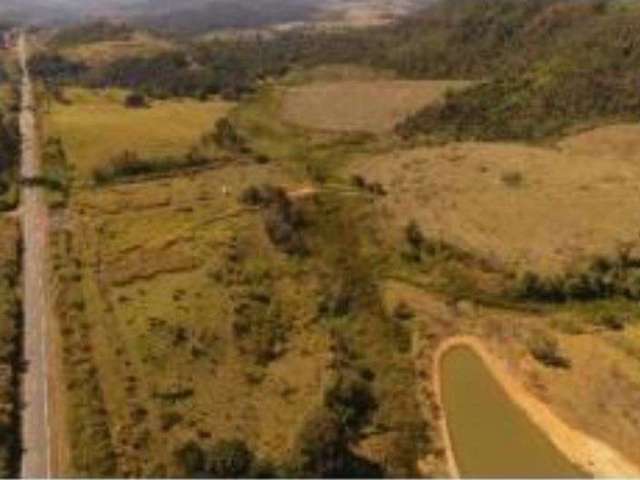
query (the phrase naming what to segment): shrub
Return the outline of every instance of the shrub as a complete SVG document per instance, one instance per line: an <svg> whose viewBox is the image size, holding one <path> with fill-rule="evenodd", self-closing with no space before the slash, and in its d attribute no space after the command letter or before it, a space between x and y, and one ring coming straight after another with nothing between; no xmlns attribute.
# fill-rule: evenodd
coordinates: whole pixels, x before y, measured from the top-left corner
<svg viewBox="0 0 640 480"><path fill-rule="evenodd" d="M413 249L418 250L422 249L426 242L426 239L419 226L416 221L412 220L405 229L405 235L406 239L409 244Z"/></svg>
<svg viewBox="0 0 640 480"><path fill-rule="evenodd" d="M243 203L253 206L269 207L271 205L277 202L287 202L287 195L285 190L279 187L276 187L269 184L265 184L261 186L252 185L248 187L241 193L240 200Z"/></svg>
<svg viewBox="0 0 640 480"><path fill-rule="evenodd" d="M271 159L268 155L264 154L256 154L254 158L255 162L260 165L264 165L270 163Z"/></svg>
<svg viewBox="0 0 640 480"><path fill-rule="evenodd" d="M597 324L602 326L607 329L615 331L619 331L624 330L625 326L624 319L618 315L611 313L606 313L599 316L597 320Z"/></svg>
<svg viewBox="0 0 640 480"><path fill-rule="evenodd" d="M302 231L306 224L302 211L298 206L293 203L282 189L269 191L269 195L263 197L263 204L269 205L264 212L264 220L266 232L273 244L285 253L290 255L305 256L309 253Z"/></svg>
<svg viewBox="0 0 640 480"><path fill-rule="evenodd" d="M570 368L570 360L561 355L558 340L542 330L537 330L530 335L527 341L527 344L529 351L534 358L546 366L556 368Z"/></svg>
<svg viewBox="0 0 640 480"><path fill-rule="evenodd" d="M321 407L312 411L305 421L295 440L290 470L285 473L289 477L318 478L384 478L384 471L380 466L356 455L352 452L339 417L333 412L325 407Z"/></svg>
<svg viewBox="0 0 640 480"><path fill-rule="evenodd" d="M318 305L318 313L325 316L340 317L348 315L353 309L356 298L356 293L354 283L347 278L343 278L328 289Z"/></svg>
<svg viewBox="0 0 640 480"><path fill-rule="evenodd" d="M162 431L166 432L171 430L175 426L179 424L183 418L180 414L176 412L171 411L169 412L162 412L160 415L160 423Z"/></svg>
<svg viewBox="0 0 640 480"><path fill-rule="evenodd" d="M338 373L328 387L325 393L325 405L333 412L337 415L341 422L345 434L355 437L360 431L369 421L372 414L377 407L377 403L371 389L371 384L356 373L349 370Z"/></svg>
<svg viewBox="0 0 640 480"><path fill-rule="evenodd" d="M145 96L138 92L134 92L129 94L125 98L125 106L128 108L144 108L148 106L148 104Z"/></svg>
<svg viewBox="0 0 640 480"><path fill-rule="evenodd" d="M360 175L353 175L351 178L351 184L355 187L360 189L364 189L367 187L367 183L364 177Z"/></svg>
<svg viewBox="0 0 640 480"><path fill-rule="evenodd" d="M227 118L223 118L216 121L215 130L213 136L214 141L219 147L233 152L242 153L248 153L250 150L247 145L246 139L238 132L233 124L227 119Z"/></svg>
<svg viewBox="0 0 640 480"><path fill-rule="evenodd" d="M415 317L415 313L411 307L404 301L400 301L395 307L393 313L393 317L399 320L409 320Z"/></svg>
<svg viewBox="0 0 640 480"><path fill-rule="evenodd" d="M215 478L236 478L247 477L254 461L254 456L243 441L239 440L223 440L215 443L211 449L207 452L206 461L206 470L207 474Z"/></svg>
<svg viewBox="0 0 640 480"><path fill-rule="evenodd" d="M176 170L198 167L205 165L209 162L209 158L191 155L183 159L171 157L155 158L140 158L136 152L126 151L112 159L107 166L96 168L93 172L94 181L98 184L103 184L111 182L124 177L130 177L164 173Z"/></svg>
<svg viewBox="0 0 640 480"><path fill-rule="evenodd" d="M197 478L237 478L248 477L252 470L255 460L254 455L242 440L220 440L209 447L200 445L192 441L188 442L176 452L175 456L177 461L188 477Z"/></svg>
<svg viewBox="0 0 640 480"><path fill-rule="evenodd" d="M512 171L510 172L506 172L501 175L501 181L506 185L510 187L515 188L521 186L524 180L524 178L521 172Z"/></svg>
<svg viewBox="0 0 640 480"><path fill-rule="evenodd" d="M369 192L375 195L382 196L386 196L387 192L383 185L379 182L373 182L368 185L367 188Z"/></svg>
<svg viewBox="0 0 640 480"><path fill-rule="evenodd" d="M252 356L258 365L265 365L279 357L284 352L287 341L289 327L282 318L278 306L258 301L245 301L235 307L235 317L232 324L233 331L239 350L243 353Z"/></svg>
<svg viewBox="0 0 640 480"><path fill-rule="evenodd" d="M319 478L341 477L340 473L345 471L345 461L347 446L344 438L342 425L338 416L327 408L320 408L313 412L306 420L296 439L294 447L294 462L296 471L293 476L305 476Z"/></svg>

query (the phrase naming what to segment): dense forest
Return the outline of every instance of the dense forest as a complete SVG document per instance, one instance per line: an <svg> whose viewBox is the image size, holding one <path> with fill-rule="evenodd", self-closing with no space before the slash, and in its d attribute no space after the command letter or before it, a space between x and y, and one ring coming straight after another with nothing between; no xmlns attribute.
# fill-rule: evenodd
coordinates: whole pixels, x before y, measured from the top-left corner
<svg viewBox="0 0 640 480"><path fill-rule="evenodd" d="M154 57L118 59L107 65L92 69L56 55L42 55L33 59L33 72L57 83L79 82L92 87L115 87L135 88L152 97L183 96L205 97L210 94L223 94L229 99L253 92L262 79L283 75L293 66L310 66L332 63L354 63L389 69L406 78L446 79L450 78L482 80L475 87L449 95L444 105L430 106L398 126L397 131L404 137L427 133L447 138L512 139L536 139L559 133L575 124L613 118L635 119L640 111L640 52L636 47L640 42L640 10L601 0L450 0L435 4L421 13L391 26L370 29L329 32L298 30L267 38L256 34L255 38L192 43L173 53L162 53Z"/></svg>

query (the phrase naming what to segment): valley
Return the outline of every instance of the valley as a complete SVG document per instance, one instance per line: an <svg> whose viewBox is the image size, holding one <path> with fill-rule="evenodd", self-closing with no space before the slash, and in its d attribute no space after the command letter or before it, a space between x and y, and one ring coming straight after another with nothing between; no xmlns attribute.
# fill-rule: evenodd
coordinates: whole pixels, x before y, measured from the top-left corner
<svg viewBox="0 0 640 480"><path fill-rule="evenodd" d="M211 7L188 3L178 12L168 3L144 24L141 5L118 5L118 16L69 25L47 22L22 34L30 57L21 72L18 49L3 51L1 152L0 307L0 329L8 332L0 361L1 424L12 434L0 443L1 472L45 477L332 478L527 476L632 476L640 466L640 335L639 98L636 90L640 11L617 2L550 0L460 0L444 2L332 2L321 14L302 2L259 13L240 25L212 26ZM317 27L288 28L310 18ZM508 462L499 459L506 446L513 449ZM188 25L197 10L203 21ZM15 122L22 112L21 136Z"/></svg>

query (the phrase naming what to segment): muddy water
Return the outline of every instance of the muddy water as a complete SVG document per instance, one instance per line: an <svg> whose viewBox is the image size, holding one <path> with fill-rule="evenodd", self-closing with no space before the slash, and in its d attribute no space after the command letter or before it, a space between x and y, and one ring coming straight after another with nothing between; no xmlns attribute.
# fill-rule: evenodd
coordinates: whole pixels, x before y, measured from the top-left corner
<svg viewBox="0 0 640 480"><path fill-rule="evenodd" d="M584 477L585 475L565 458L539 429L528 418L522 410L513 403L477 354L467 346L453 347L443 356L441 366L442 400L446 411L448 427L456 461L461 477Z"/></svg>

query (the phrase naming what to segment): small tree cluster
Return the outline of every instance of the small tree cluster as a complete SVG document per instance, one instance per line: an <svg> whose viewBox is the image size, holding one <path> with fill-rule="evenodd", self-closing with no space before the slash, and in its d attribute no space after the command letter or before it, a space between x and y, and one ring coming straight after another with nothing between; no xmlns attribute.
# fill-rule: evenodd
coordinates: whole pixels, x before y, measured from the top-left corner
<svg viewBox="0 0 640 480"><path fill-rule="evenodd" d="M275 475L273 467L267 462L258 459L243 441L236 439L220 440L209 446L202 446L193 441L188 442L176 452L176 459L186 477L195 478L267 478Z"/></svg>
<svg viewBox="0 0 640 480"><path fill-rule="evenodd" d="M213 134L213 139L217 146L223 149L238 153L246 153L250 152L245 137L240 134L232 123L226 117L216 121L215 130Z"/></svg>
<svg viewBox="0 0 640 480"><path fill-rule="evenodd" d="M596 257L584 267L559 275L543 277L533 272L525 272L518 280L515 286L515 296L521 299L555 303L574 301L589 301L608 298L619 297L635 300L640 300L640 258L632 257L627 249L622 249L615 258Z"/></svg>
<svg viewBox="0 0 640 480"><path fill-rule="evenodd" d="M302 233L302 229L305 224L301 211L297 208L292 206L290 202L278 204L266 211L265 216L265 227L268 235L272 242L284 252L290 255L305 256L309 253L309 251Z"/></svg>
<svg viewBox="0 0 640 480"><path fill-rule="evenodd" d="M358 439L364 426L368 424L374 411L378 407L369 381L348 367L342 371L337 372L325 391L323 405L311 411L297 436L293 450L292 467L289 476L317 478L381 478L384 472L380 466L356 455L351 449L351 443Z"/></svg>

